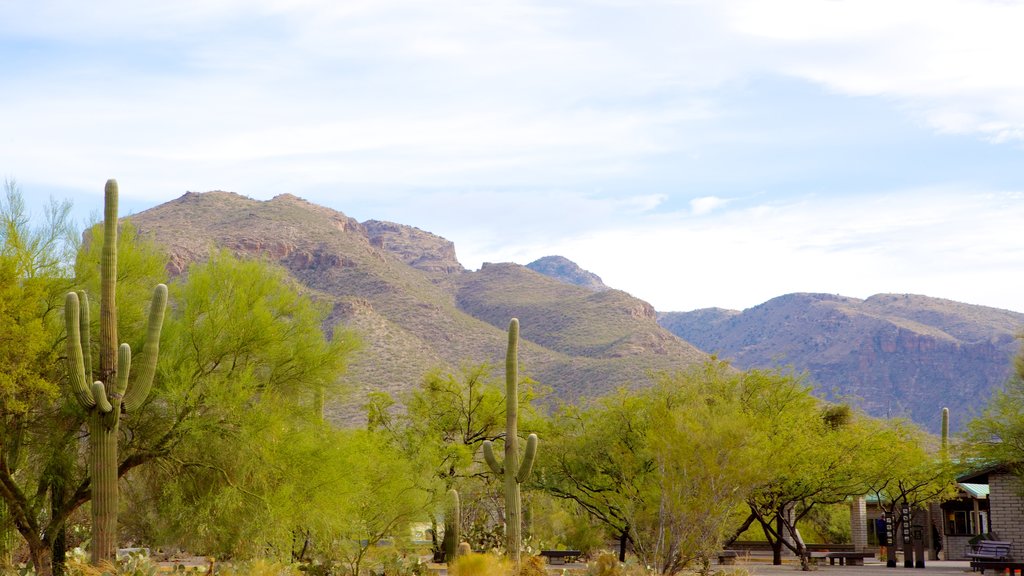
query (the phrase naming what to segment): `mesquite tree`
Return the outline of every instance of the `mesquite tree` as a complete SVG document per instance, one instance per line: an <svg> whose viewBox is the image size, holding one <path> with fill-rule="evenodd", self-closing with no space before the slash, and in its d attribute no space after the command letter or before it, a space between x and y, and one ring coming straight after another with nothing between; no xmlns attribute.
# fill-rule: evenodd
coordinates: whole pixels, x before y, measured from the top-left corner
<svg viewBox="0 0 1024 576"><path fill-rule="evenodd" d="M529 476L536 458L538 440L536 434L529 434L525 454L520 462L518 446L518 354L519 322L514 317L510 323L508 331L508 345L506 357L506 414L505 457L503 463L499 463L494 456L491 441L483 442L483 450L486 461L494 473L504 478L506 549L511 559L518 565L520 557L522 520L520 486Z"/></svg>
<svg viewBox="0 0 1024 576"><path fill-rule="evenodd" d="M77 400L88 413L89 443L89 462L92 521L91 559L94 564L115 558L118 503L118 430L121 413L139 410L150 390L157 362L160 335L167 298L167 287L162 284L157 285L151 302L146 340L133 372L131 349L127 343L117 344L117 309L115 299L117 271L117 236L118 188L115 180L108 180L105 187L104 240L101 262L101 283L99 353L99 370L94 381L89 382L93 376L89 325L89 306L85 291L67 293L65 311L68 372L72 390Z"/></svg>

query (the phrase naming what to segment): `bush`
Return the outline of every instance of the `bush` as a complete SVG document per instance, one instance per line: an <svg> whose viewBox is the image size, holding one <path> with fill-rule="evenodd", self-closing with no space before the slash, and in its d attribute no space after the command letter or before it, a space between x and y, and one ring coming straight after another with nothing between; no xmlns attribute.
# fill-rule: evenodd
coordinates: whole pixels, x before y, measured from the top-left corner
<svg viewBox="0 0 1024 576"><path fill-rule="evenodd" d="M449 567L449 573L453 576L508 576L510 572L508 564L497 556L490 554L471 553L466 555L458 557Z"/></svg>

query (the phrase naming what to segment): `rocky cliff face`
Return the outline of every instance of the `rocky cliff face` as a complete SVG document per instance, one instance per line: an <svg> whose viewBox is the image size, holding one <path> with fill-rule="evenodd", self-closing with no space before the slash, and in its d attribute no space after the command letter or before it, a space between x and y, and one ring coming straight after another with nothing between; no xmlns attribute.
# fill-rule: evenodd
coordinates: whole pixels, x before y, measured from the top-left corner
<svg viewBox="0 0 1024 576"><path fill-rule="evenodd" d="M915 295L882 294L865 300L825 294L789 294L741 312L712 309L683 313L665 313L660 316L661 325L702 349L730 359L741 368L789 365L808 374L812 384L824 397L849 400L875 416L906 416L937 432L942 407L951 407L951 426L957 430L987 401L993 389L1002 385L1010 375L1012 357L1020 348L1015 336L1024 324L1024 314Z"/></svg>
<svg viewBox="0 0 1024 576"><path fill-rule="evenodd" d="M430 272L453 273L465 271L456 256L455 246L451 241L417 228L394 223L372 220L362 223L371 244L389 252L414 268Z"/></svg>
<svg viewBox="0 0 1024 576"><path fill-rule="evenodd" d="M596 291L601 291L610 289L603 282L599 276L582 268L574 262L562 256L546 256L526 265L526 267L537 272L564 282Z"/></svg>

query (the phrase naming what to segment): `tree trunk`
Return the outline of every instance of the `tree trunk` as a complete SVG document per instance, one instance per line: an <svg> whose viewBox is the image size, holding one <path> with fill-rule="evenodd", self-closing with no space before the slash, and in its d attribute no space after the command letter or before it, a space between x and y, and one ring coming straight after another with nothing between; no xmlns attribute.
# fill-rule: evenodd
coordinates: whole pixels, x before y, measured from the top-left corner
<svg viewBox="0 0 1024 576"><path fill-rule="evenodd" d="M619 562L625 562L625 558L627 545L629 540L629 528L627 527L620 532L619 543Z"/></svg>
<svg viewBox="0 0 1024 576"><path fill-rule="evenodd" d="M10 516L6 502L0 499L0 569L8 567L13 564L13 552L17 542L17 536L13 520Z"/></svg>
<svg viewBox="0 0 1024 576"><path fill-rule="evenodd" d="M52 569L53 576L65 576L66 551L66 527L63 522L53 530L51 547ZM51 517L57 517L60 513L62 504L65 497L64 484L66 479L62 475L51 479ZM63 470L59 471L63 474Z"/></svg>
<svg viewBox="0 0 1024 576"><path fill-rule="evenodd" d="M37 540L34 542L28 541L29 547L30 557L37 576L52 576L52 569L50 551L50 547L42 542L42 540Z"/></svg>
<svg viewBox="0 0 1024 576"><path fill-rule="evenodd" d="M780 512L776 516L775 539L772 543L773 559L773 565L782 565L783 533L783 520Z"/></svg>

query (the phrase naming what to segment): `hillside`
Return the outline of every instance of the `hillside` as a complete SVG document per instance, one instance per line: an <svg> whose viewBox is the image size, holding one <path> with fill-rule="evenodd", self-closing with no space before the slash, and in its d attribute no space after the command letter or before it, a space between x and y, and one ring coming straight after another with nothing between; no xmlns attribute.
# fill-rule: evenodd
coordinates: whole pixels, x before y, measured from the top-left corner
<svg viewBox="0 0 1024 576"><path fill-rule="evenodd" d="M659 321L674 334L711 353L733 360L739 368L787 365L808 373L818 392L829 398L850 397L873 416L908 416L932 430L938 429L941 407L951 407L951 427L957 431L1009 376L1012 358L1021 344L1014 338L1024 326L1024 314L919 295L878 294L865 300L826 294L788 294L743 311L712 309L660 314Z"/></svg>
<svg viewBox="0 0 1024 576"><path fill-rule="evenodd" d="M443 238L405 225L376 221L358 222L338 212L286 194L262 202L229 192L193 193L129 217L143 234L148 234L169 250L171 274L182 274L190 263L204 258L214 249L222 248L244 256L263 257L284 267L318 298L334 306L328 328L339 322L361 334L365 345L351 364L348 378L357 392L347 403L329 407L332 418L345 421L360 418L360 402L371 389L397 393L414 387L431 368L456 369L462 364L488 361L500 368L506 344L505 330L510 317L520 317L523 341L520 352L523 373L551 389L556 398L570 399L602 393L620 386L646 384L650 369L676 370L703 359L705 355L658 325L652 306L620 291L598 292L562 283L515 264L491 264L478 271L466 271L458 262L453 244Z"/></svg>

